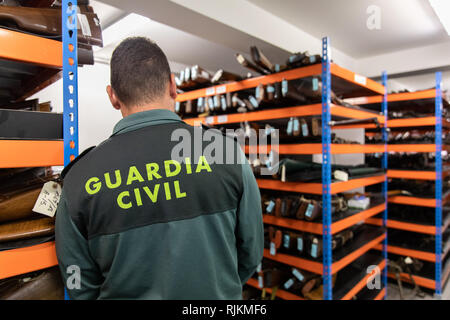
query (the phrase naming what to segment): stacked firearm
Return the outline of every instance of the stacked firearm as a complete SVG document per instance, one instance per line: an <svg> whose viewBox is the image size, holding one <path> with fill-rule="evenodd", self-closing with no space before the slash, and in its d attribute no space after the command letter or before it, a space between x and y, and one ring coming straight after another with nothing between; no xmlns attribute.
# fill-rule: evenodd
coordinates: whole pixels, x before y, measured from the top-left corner
<svg viewBox="0 0 450 320"><path fill-rule="evenodd" d="M290 266L274 261L269 258L264 258L252 278L262 292L248 288L244 292L244 299L253 299L272 300L276 299L278 291L286 291L305 299L314 300L323 300L323 281L321 275L295 267ZM321 257L321 237L311 235L308 237L301 233L285 231L269 226L265 231L265 246L271 253L278 252L289 255L298 256L315 261ZM369 252L332 276L333 298L339 299L346 295L351 288L348 284L353 283L355 278L363 278L367 273L367 268L382 262L379 254ZM335 235L332 240L333 251L347 248L351 243L360 241L364 233L371 233L370 229L363 226L354 226ZM271 295L267 294L266 289L271 289ZM356 296L351 299L364 299Z"/></svg>
<svg viewBox="0 0 450 320"><path fill-rule="evenodd" d="M309 77L290 81L284 80L265 85L260 85L255 88L232 93L225 93L176 103L175 111L181 116L188 117L214 115L229 113L243 113L256 110L317 103L321 103L322 85L320 77ZM282 65L272 63L256 46L250 47L251 55L251 61L241 54L236 54L236 59L238 63L249 71L245 77L222 69L212 73L196 65L181 71L175 78L176 83L180 92L184 92L245 79L252 78L254 73L258 76L271 74L319 63L321 59L320 55L310 55L307 51L296 53L288 57L287 61ZM348 104L332 92L332 103L354 108L358 107Z"/></svg>

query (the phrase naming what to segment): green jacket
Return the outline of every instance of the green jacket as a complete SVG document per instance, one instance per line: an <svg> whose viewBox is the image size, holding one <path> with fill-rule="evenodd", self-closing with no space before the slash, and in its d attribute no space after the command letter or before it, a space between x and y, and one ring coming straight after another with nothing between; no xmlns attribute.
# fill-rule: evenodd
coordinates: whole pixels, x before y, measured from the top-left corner
<svg viewBox="0 0 450 320"><path fill-rule="evenodd" d="M195 129L186 124L175 114L167 110L151 110L130 115L118 122L111 137L89 152L80 155L64 173L64 185L56 216L56 250L61 272L71 299L241 299L243 285L255 271L262 258L263 250L263 230L260 194L256 181L244 155L235 141L217 132L209 133L209 141L201 141L203 153L195 150L194 143L183 151L179 161L172 157L181 139L174 141L174 132L198 134L198 130L205 135L212 130ZM224 158L235 152L235 160L240 159L244 163L221 164L212 157L222 152L208 154L207 149L212 140L222 142Z"/></svg>

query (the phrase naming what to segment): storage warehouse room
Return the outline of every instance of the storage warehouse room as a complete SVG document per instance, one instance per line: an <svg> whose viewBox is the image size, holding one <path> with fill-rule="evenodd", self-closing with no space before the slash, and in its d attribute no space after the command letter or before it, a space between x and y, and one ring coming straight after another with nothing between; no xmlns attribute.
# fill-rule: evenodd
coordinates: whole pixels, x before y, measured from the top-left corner
<svg viewBox="0 0 450 320"><path fill-rule="evenodd" d="M68 307L71 300L146 300L157 309L163 307L149 300L173 300L161 310L171 318L222 317L271 318L312 305L312 300L398 300L450 300L450 99L450 1L446 0L132 0L0 0L0 300L65 300Z"/></svg>

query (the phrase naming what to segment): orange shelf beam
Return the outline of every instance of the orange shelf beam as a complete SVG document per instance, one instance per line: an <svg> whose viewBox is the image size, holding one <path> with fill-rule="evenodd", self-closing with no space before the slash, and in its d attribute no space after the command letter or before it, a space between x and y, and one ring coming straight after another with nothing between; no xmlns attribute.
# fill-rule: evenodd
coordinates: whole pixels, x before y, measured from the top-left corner
<svg viewBox="0 0 450 320"><path fill-rule="evenodd" d="M265 85L280 82L284 79L287 80L293 80L321 74L321 64L316 64L310 66L294 69L273 74L246 79L241 81L224 84L201 89L189 91L178 95L175 101L184 101L196 99L202 97L238 91L246 89L254 88L261 84Z"/></svg>
<svg viewBox="0 0 450 320"><path fill-rule="evenodd" d="M43 269L58 265L55 249L55 242L49 242L47 243L41 244L29 247L22 248L2 251L0 253L0 279L2 279Z"/></svg>
<svg viewBox="0 0 450 320"><path fill-rule="evenodd" d="M436 180L436 172L434 171L427 171L405 170L393 170L389 169L387 173L388 178L409 179L418 180Z"/></svg>
<svg viewBox="0 0 450 320"><path fill-rule="evenodd" d="M245 121L257 121L288 118L293 117L317 116L321 114L321 104L315 104L311 105L297 106L292 107L271 109L244 113L225 114L223 115L202 117L198 118L188 118L182 120L191 125L196 125L197 123L201 123L209 125L227 124L234 123L239 123Z"/></svg>
<svg viewBox="0 0 450 320"><path fill-rule="evenodd" d="M422 225L413 223L404 222L393 220L388 220L387 223L387 227L402 230L433 235L435 235L436 231L436 230L435 226ZM381 226L382 224L382 220L378 218L371 218L366 220L366 223L374 225Z"/></svg>
<svg viewBox="0 0 450 320"><path fill-rule="evenodd" d="M331 144L331 154L351 154L362 153L366 154L371 153L377 153L384 152L384 145L374 145L366 144L368 145L352 144ZM275 150L280 154L303 155L310 154L322 154L322 144L318 143L313 144L284 144L278 145L278 150ZM268 154L272 149L270 145L260 146L251 146L245 145L245 153L257 154L263 152Z"/></svg>
<svg viewBox="0 0 450 320"><path fill-rule="evenodd" d="M188 125L198 125L202 124L209 125L216 125L238 123L245 121L259 121L288 118L293 117L321 116L321 104L311 104L313 105L308 105L280 108L242 113L225 114L221 115L183 119ZM376 113L344 107L333 104L331 104L331 114L334 116L355 119L364 119L376 117L380 123L384 123L384 117L383 117ZM355 127L360 128L364 127L364 125L355 125ZM350 128L350 126L343 126L343 128ZM341 127L333 127L335 130Z"/></svg>
<svg viewBox="0 0 450 320"><path fill-rule="evenodd" d="M308 66L263 76L247 79L240 81L214 86L207 88L189 91L178 95L176 101L184 101L196 99L202 97L238 91L246 89L254 88L261 84L265 85L280 82L284 79L289 80L299 79L311 76L316 76L321 75L322 64L316 64L314 65ZM384 94L384 87L371 79L358 75L353 72L332 63L330 68L331 74L338 77L379 94Z"/></svg>
<svg viewBox="0 0 450 320"><path fill-rule="evenodd" d="M412 275L412 277L417 284L417 285L434 290L435 288L435 280L430 279L422 277L416 275ZM409 276L409 274L405 273L400 273L400 276L401 280L406 282L411 283ZM388 277L395 279L396 279L396 275L392 273L388 273Z"/></svg>
<svg viewBox="0 0 450 320"><path fill-rule="evenodd" d="M286 300L305 300L305 299L301 297L284 290L277 289L276 293L275 295L280 298ZM263 290L259 286L257 280L250 278L247 283L249 285L257 289ZM265 288L267 293L272 294L272 289L270 288Z"/></svg>
<svg viewBox="0 0 450 320"><path fill-rule="evenodd" d="M436 94L436 89L431 89L427 90L405 93L388 94L387 98L388 102L409 101L413 100L430 99L435 98ZM371 96L369 97L365 97L353 98L345 99L346 102L356 105L380 103L382 102L382 96Z"/></svg>
<svg viewBox="0 0 450 320"><path fill-rule="evenodd" d="M436 117L424 117L420 118L416 118L398 119L388 120L388 126L389 128L400 127L413 127L430 126L434 126L436 123ZM448 122L446 122L444 118L442 122L444 126L448 126Z"/></svg>
<svg viewBox="0 0 450 320"><path fill-rule="evenodd" d="M380 292L374 299L375 300L383 300L385 297L386 293L386 289L384 287Z"/></svg>
<svg viewBox="0 0 450 320"><path fill-rule="evenodd" d="M384 203L379 205L372 208L370 208L359 213L349 217L336 222L331 224L331 233L334 234L339 232L363 220L365 220L385 210L386 209L386 205Z"/></svg>
<svg viewBox="0 0 450 320"><path fill-rule="evenodd" d="M62 68L62 43L59 41L52 40L41 37L26 34L5 29L0 29L0 58L35 64L49 67Z"/></svg>
<svg viewBox="0 0 450 320"><path fill-rule="evenodd" d="M0 140L0 168L32 167L55 166L61 166L65 163L63 157L64 151L64 145L63 141L58 141L18 140Z"/></svg>
<svg viewBox="0 0 450 320"><path fill-rule="evenodd" d="M308 271L318 274L323 274L323 270L322 263L313 261L306 259L285 254L279 253L275 255L271 255L268 249L264 249L263 257L282 263L295 267Z"/></svg>
<svg viewBox="0 0 450 320"><path fill-rule="evenodd" d="M280 217L276 217L271 215L263 214L263 222L267 224L275 225L281 227L321 235L323 232L323 227L322 223L317 223L300 220L286 218ZM331 233L335 234L359 222L375 215L385 210L385 204L382 204L366 210L365 210L336 222L332 223L331 228Z"/></svg>
<svg viewBox="0 0 450 320"><path fill-rule="evenodd" d="M428 199L430 198L423 198L407 196L392 196L388 198L388 202L391 203L401 204L418 206L431 207L436 207L436 201L434 198Z"/></svg>
<svg viewBox="0 0 450 320"><path fill-rule="evenodd" d="M258 186L263 189L267 189L285 191L297 192L311 194L322 194L322 183L313 183L291 182L282 182L278 180L257 179ZM331 184L331 194L335 194L346 191L383 182L386 178L385 174L380 176L376 176L349 180L350 181L336 182Z"/></svg>
<svg viewBox="0 0 450 320"><path fill-rule="evenodd" d="M353 297L365 287L367 286L367 282L370 277L373 276L370 274L366 274L362 280L354 287L345 295L344 296L341 300L349 300L353 298ZM378 264L378 267L380 271L384 269L386 265L386 261L384 259L382 262Z"/></svg>
<svg viewBox="0 0 450 320"><path fill-rule="evenodd" d="M435 263L436 259L436 255L433 253L422 251L410 249L408 249L396 246L388 245L387 250L390 254L391 253L404 256L408 256L427 261L434 263ZM381 251L382 249L382 245L380 244L374 248Z"/></svg>
<svg viewBox="0 0 450 320"><path fill-rule="evenodd" d="M374 248L377 244L384 240L387 234L383 234L366 244L362 247L354 251L340 260L332 264L332 274L333 274L341 270L354 261L370 250Z"/></svg>
<svg viewBox="0 0 450 320"><path fill-rule="evenodd" d="M434 144L390 144L387 146L388 152L425 152L423 153L431 152L435 152L436 150L436 145ZM448 146L444 145L443 144L442 149L447 151L450 149Z"/></svg>
<svg viewBox="0 0 450 320"><path fill-rule="evenodd" d="M271 255L268 249L264 249L264 257L276 261L293 266L308 271L319 274L323 275L323 267L322 263L281 253L277 253L276 255ZM332 266L332 274L334 274L341 270L364 254L368 251L373 248L379 243L385 239L386 235L385 233L369 242L360 248L354 251L340 260L333 263Z"/></svg>
<svg viewBox="0 0 450 320"><path fill-rule="evenodd" d="M384 116L383 116L378 113L365 111L363 110L359 110L355 108L349 108L347 107L334 104L331 104L331 106L330 111L333 116L341 117L353 119L360 119L377 118L380 124L384 124L385 120ZM355 127L360 128L363 126L361 125L355 125ZM348 128L351 126L341 126L344 128ZM338 127L333 127L331 128L335 129Z"/></svg>
<svg viewBox="0 0 450 320"><path fill-rule="evenodd" d="M359 75L347 69L343 68L336 64L332 63L330 67L331 74L352 83L368 89L376 93L383 95L385 91L384 86L368 78ZM364 84L361 80L363 80Z"/></svg>

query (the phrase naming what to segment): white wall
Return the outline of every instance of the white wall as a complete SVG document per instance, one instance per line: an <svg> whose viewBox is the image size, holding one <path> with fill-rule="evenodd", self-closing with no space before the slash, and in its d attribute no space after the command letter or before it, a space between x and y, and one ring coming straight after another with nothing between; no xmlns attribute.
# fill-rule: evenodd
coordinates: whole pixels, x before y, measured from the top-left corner
<svg viewBox="0 0 450 320"><path fill-rule="evenodd" d="M85 149L93 145L97 145L111 135L114 126L121 118L120 111L114 110L110 103L105 89L109 82L109 66L102 64L96 64L93 66L85 66L78 69L78 74L79 82L78 86L79 108L79 149L80 153ZM62 79L36 94L32 98L39 98L41 102L48 101L52 101L53 110L57 112L62 112L63 108Z"/></svg>

